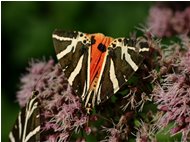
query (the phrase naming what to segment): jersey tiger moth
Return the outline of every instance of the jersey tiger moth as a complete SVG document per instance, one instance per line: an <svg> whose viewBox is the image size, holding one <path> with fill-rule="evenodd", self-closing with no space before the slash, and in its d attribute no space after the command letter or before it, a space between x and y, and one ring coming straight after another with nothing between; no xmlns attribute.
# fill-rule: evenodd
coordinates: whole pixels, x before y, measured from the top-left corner
<svg viewBox="0 0 190 142"><path fill-rule="evenodd" d="M67 78L69 83L72 87L76 94L80 95L85 104L85 107L93 107L108 99L111 95L116 93L128 80L137 70L143 61L145 55L149 50L148 44L145 38L141 37L135 40L127 38L118 38L114 39L110 37L105 36L100 33L92 34L88 34L77 31L71 31L55 30L52 36L57 58Z"/></svg>

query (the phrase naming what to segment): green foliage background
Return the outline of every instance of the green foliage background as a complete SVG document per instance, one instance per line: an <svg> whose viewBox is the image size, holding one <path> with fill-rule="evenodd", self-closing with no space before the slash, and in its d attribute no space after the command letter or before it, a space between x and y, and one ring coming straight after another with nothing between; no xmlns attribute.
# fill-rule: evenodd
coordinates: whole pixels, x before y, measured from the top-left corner
<svg viewBox="0 0 190 142"><path fill-rule="evenodd" d="M16 92L19 88L19 80L22 74L24 74L29 61L33 58L41 59L45 56L47 60L50 56L55 58L55 55L51 37L52 32L55 28L59 28L67 30L78 30L84 32L91 33L100 32L113 37L117 37L124 36L128 37L130 33L134 31L136 26L145 22L148 15L149 9L153 2L1 2L2 22L2 46L2 83L1 100L2 109L1 113L2 119L1 125L2 137L2 142L8 141L8 134L17 116L19 109L18 103L16 101Z"/></svg>

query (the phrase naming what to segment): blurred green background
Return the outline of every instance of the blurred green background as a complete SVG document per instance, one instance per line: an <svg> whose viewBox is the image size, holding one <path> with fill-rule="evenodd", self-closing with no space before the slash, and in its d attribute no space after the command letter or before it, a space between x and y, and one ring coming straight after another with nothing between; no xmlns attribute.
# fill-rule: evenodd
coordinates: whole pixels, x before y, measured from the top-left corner
<svg viewBox="0 0 190 142"><path fill-rule="evenodd" d="M16 92L19 88L19 80L22 74L24 74L29 61L33 58L41 59L45 56L47 60L50 56L55 58L55 55L51 37L52 32L55 28L59 28L67 30L78 30L84 32L91 33L100 32L113 37L127 36L135 30L135 26L139 26L139 24L144 24L146 21L150 7L154 2L1 2L2 40L1 38L2 44L2 76L1 101L2 109L1 114L2 118L1 127L2 142L6 142L8 139L8 134L17 116L19 109L18 103L16 101Z"/></svg>

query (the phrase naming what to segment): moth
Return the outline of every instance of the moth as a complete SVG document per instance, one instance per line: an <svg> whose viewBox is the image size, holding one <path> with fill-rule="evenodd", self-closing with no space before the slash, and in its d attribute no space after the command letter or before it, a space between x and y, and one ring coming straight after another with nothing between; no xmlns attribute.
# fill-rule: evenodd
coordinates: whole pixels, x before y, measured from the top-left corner
<svg viewBox="0 0 190 142"><path fill-rule="evenodd" d="M141 37L136 39L137 40L126 38L114 38L106 36L100 33L90 34L85 33L78 31L71 31L55 30L52 35L52 36L57 58L67 78L69 83L72 87L76 94L80 95L86 107L93 107L107 100L111 95L116 93L129 79L132 75L136 72L143 61L145 54L149 53L149 48L145 38Z"/></svg>
<svg viewBox="0 0 190 142"><path fill-rule="evenodd" d="M40 116L39 101L37 97L38 92L36 91L34 91L31 97L27 103L25 107L23 107L19 113L18 117L13 127L11 132L9 134L9 141L12 142L39 142L40 140Z"/></svg>

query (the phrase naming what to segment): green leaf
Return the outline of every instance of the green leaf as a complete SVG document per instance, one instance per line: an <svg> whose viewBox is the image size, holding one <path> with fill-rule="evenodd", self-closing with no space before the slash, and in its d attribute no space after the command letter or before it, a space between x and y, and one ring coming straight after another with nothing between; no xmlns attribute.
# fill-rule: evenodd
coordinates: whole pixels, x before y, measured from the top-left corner
<svg viewBox="0 0 190 142"><path fill-rule="evenodd" d="M168 126L161 131L156 134L156 137L159 142L163 142L162 141L166 142L170 142L181 141L181 133L179 133L173 136L171 136L170 132L169 132L172 127L173 127L174 123L170 123Z"/></svg>

